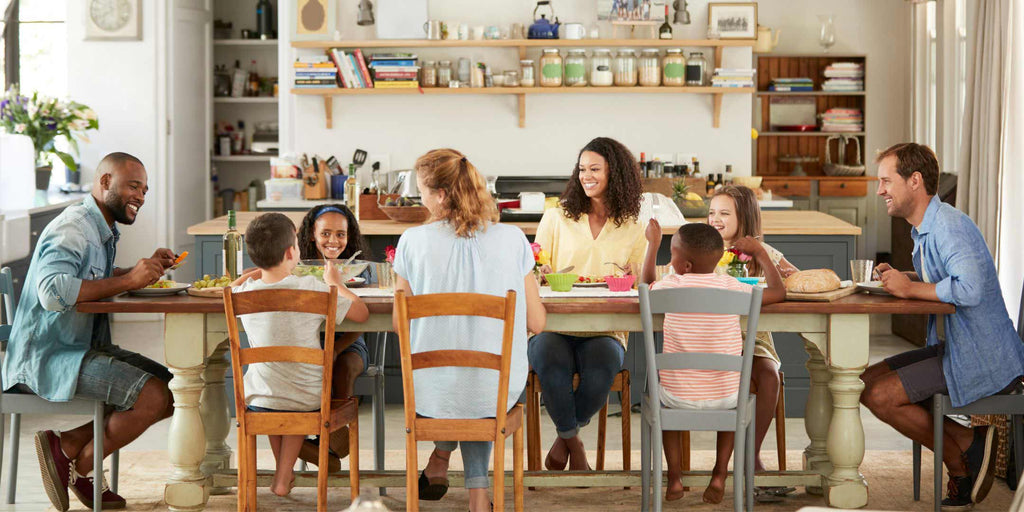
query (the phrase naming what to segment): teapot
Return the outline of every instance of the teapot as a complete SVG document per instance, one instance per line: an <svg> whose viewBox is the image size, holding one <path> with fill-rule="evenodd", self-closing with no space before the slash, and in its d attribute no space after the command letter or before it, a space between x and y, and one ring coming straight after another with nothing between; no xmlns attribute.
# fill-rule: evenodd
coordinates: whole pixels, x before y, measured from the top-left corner
<svg viewBox="0 0 1024 512"><path fill-rule="evenodd" d="M776 29L773 39L772 29L758 24L757 31L757 37L753 49L754 53L770 53L777 45L781 29Z"/></svg>
<svg viewBox="0 0 1024 512"><path fill-rule="evenodd" d="M558 39L558 32L559 24L556 18L553 24L542 14L540 19L536 19L534 23L529 27L528 36L529 39ZM553 8L550 4L550 0L539 0L533 12L535 17L538 9L544 4L551 10L551 14L554 18L554 13Z"/></svg>

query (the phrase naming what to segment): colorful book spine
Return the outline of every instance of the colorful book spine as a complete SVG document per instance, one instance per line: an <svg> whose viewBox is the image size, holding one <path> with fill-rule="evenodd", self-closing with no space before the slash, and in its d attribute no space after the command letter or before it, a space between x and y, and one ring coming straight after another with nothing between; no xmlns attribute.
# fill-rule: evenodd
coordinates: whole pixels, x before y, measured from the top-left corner
<svg viewBox="0 0 1024 512"><path fill-rule="evenodd" d="M359 67L359 70L368 88L373 88L373 81L370 74L369 70L366 65L366 62L361 49L356 49L355 52L356 61Z"/></svg>
<svg viewBox="0 0 1024 512"><path fill-rule="evenodd" d="M327 51L337 70L338 84L343 88L349 88L350 86L347 80L339 54L338 49L331 49Z"/></svg>
<svg viewBox="0 0 1024 512"><path fill-rule="evenodd" d="M380 81L375 84L375 88L385 89L390 88L400 89L409 88L418 88L419 86L418 81Z"/></svg>
<svg viewBox="0 0 1024 512"><path fill-rule="evenodd" d="M367 85L363 78L359 67L356 61L356 58L354 54L350 52L347 56L353 75L355 79L359 84L360 88L367 88Z"/></svg>
<svg viewBox="0 0 1024 512"><path fill-rule="evenodd" d="M370 68L386 68L400 66L416 66L416 60L373 60L370 64Z"/></svg>

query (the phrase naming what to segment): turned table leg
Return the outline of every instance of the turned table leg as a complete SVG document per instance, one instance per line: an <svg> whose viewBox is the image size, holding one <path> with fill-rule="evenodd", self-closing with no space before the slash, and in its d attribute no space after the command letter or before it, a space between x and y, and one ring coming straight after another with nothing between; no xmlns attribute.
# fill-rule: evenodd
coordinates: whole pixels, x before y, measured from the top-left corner
<svg viewBox="0 0 1024 512"><path fill-rule="evenodd" d="M832 472L826 445L826 441L833 411L832 397L828 388L830 376L822 351L824 336L807 334L805 338L805 349L809 356L806 366L810 375L810 388L805 410L805 428L810 441L803 455L803 466L805 470L814 471L826 476ZM807 487L808 493L820 495L824 490L820 487Z"/></svg>
<svg viewBox="0 0 1024 512"><path fill-rule="evenodd" d="M833 469L826 482L825 496L828 506L840 508L860 508L866 506L868 499L868 485L859 469L864 457L865 446L863 426L860 414L860 395L865 386L860 378L868 363L869 335L869 315L831 315L829 323L829 370L832 376L829 386L833 402L832 420L828 429L827 450Z"/></svg>
<svg viewBox="0 0 1024 512"><path fill-rule="evenodd" d="M231 468L232 452L226 442L230 427L225 386L225 376L229 366L226 356L228 349L226 341L216 349L208 359L203 377L204 384L199 409L205 429L206 448L205 457L201 465L202 472L208 475L213 471ZM210 490L210 494L229 494L234 492L234 488L216 487Z"/></svg>
<svg viewBox="0 0 1024 512"><path fill-rule="evenodd" d="M193 313L168 314L165 318L165 358L172 376L169 387L173 395L174 409L168 433L168 451L172 469L165 488L165 500L172 511L198 511L203 509L208 500L210 489L209 480L200 467L206 451L206 441L203 420L199 410L200 396L204 387L202 375L205 369L205 315Z"/></svg>

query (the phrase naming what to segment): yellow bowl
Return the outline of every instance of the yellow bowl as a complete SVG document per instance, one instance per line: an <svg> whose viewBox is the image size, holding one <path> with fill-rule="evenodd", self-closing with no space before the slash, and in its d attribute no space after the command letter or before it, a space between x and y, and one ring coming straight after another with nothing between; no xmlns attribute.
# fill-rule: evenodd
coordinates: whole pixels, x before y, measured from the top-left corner
<svg viewBox="0 0 1024 512"><path fill-rule="evenodd" d="M760 188L763 178L764 177L758 176L736 176L732 178L732 183L737 186L744 186L755 190Z"/></svg>

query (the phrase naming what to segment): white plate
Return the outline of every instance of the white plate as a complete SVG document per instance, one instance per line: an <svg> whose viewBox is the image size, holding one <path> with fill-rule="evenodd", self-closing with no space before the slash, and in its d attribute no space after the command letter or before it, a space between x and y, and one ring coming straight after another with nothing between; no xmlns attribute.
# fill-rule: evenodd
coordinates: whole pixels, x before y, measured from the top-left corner
<svg viewBox="0 0 1024 512"><path fill-rule="evenodd" d="M577 282L572 285L576 287L588 288L607 287L607 282L595 282L589 283L581 282Z"/></svg>
<svg viewBox="0 0 1024 512"><path fill-rule="evenodd" d="M355 277L345 283L346 287L352 288L353 287L361 287L366 284L366 280L361 277Z"/></svg>
<svg viewBox="0 0 1024 512"><path fill-rule="evenodd" d="M180 283L174 282L170 288L144 288L132 290L128 290L128 294L135 296L167 296L174 295L189 288L192 285L188 283Z"/></svg>
<svg viewBox="0 0 1024 512"><path fill-rule="evenodd" d="M881 281L871 281L867 282L857 283L858 288L872 294L884 295L891 296L889 292L885 291L882 285Z"/></svg>

